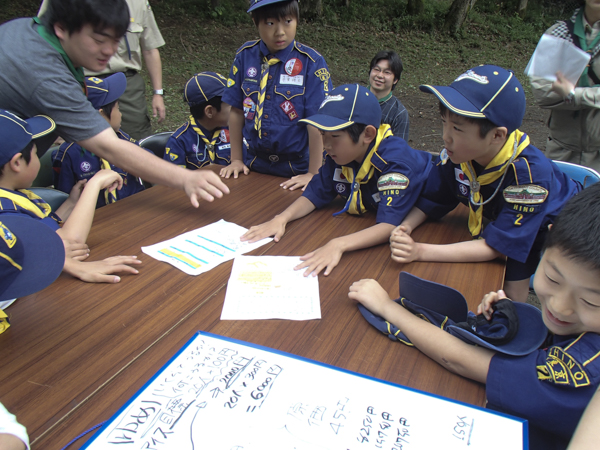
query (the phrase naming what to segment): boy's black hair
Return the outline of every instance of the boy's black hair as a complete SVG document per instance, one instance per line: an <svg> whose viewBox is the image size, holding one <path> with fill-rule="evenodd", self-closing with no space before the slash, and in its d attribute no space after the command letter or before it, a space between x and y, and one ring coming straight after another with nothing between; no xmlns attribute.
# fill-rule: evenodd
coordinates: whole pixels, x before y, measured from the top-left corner
<svg viewBox="0 0 600 450"><path fill-rule="evenodd" d="M593 269L600 271L600 183L596 183L580 192L568 201L556 218L547 236L544 246L544 250L551 248L557 248L568 258L581 263Z"/></svg>
<svg viewBox="0 0 600 450"><path fill-rule="evenodd" d="M341 131L346 131L349 135L352 141L356 144L367 125L365 124L355 123L344 129Z"/></svg>
<svg viewBox="0 0 600 450"><path fill-rule="evenodd" d="M24 160L27 164L29 164L31 160L31 155L34 143L32 139L27 146L20 152ZM0 176L2 176L4 167L9 163L7 162L6 164L0 167Z"/></svg>
<svg viewBox="0 0 600 450"><path fill-rule="evenodd" d="M384 50L377 53L371 61L369 69L369 74L380 60L387 60L396 81L393 83L392 90L393 90L400 79L403 70L403 66L402 61L399 55L393 51L389 50Z"/></svg>
<svg viewBox="0 0 600 450"><path fill-rule="evenodd" d="M208 105L213 106L219 113L221 110L222 100L222 96L216 96L205 102L204 102L190 106L190 113L196 121L203 119L205 115L205 109Z"/></svg>
<svg viewBox="0 0 600 450"><path fill-rule="evenodd" d="M102 113L109 119L111 118L112 111L114 108L114 107L118 101L118 99L110 103L101 107Z"/></svg>
<svg viewBox="0 0 600 450"><path fill-rule="evenodd" d="M495 128L498 128L498 126L489 120L485 118L480 119L478 118L473 118L465 116L460 116L470 123L477 124L479 127L479 134L482 139L486 137L489 132ZM439 111L441 116L445 117L449 111L449 110L440 100L439 105Z"/></svg>
<svg viewBox="0 0 600 450"><path fill-rule="evenodd" d="M281 20L288 16L293 16L298 22L299 18L299 9L297 0L292 0L285 2L278 2L256 9L251 12L251 18L256 26L262 22L269 18L275 18Z"/></svg>
<svg viewBox="0 0 600 450"><path fill-rule="evenodd" d="M125 0L50 0L47 9L41 17L42 22L46 28L53 31L55 23L63 26L69 34L80 31L84 25L89 24L93 27L94 31L102 31L108 29L114 30L116 37L120 38L126 33L130 20L130 15L128 6Z"/></svg>

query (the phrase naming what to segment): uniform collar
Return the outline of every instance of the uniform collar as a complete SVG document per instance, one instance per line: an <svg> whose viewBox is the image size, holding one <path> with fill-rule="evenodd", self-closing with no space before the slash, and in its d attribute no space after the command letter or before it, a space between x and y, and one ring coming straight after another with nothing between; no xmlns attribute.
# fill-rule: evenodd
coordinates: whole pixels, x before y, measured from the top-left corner
<svg viewBox="0 0 600 450"><path fill-rule="evenodd" d="M259 45L261 53L265 56L271 55L271 56L276 58L283 62L287 61L291 52L296 44L295 40L289 45L285 49L281 50L274 54L271 53L264 42L264 41L260 40L260 44Z"/></svg>

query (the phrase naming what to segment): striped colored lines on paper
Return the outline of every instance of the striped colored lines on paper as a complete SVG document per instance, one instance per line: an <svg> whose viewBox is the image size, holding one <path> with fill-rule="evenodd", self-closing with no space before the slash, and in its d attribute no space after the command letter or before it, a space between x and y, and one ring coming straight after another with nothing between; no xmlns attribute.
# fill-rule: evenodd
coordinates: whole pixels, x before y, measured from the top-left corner
<svg viewBox="0 0 600 450"><path fill-rule="evenodd" d="M214 244L224 248L227 250L234 252L236 251L220 243L209 239L199 235L196 236L198 237Z"/></svg>
<svg viewBox="0 0 600 450"><path fill-rule="evenodd" d="M190 243L209 252L213 253L221 257L225 256L224 255L208 248L193 241L189 240L186 239L186 242Z"/></svg>
<svg viewBox="0 0 600 450"><path fill-rule="evenodd" d="M207 262L198 258L189 252L183 251L175 247L171 246L170 248L166 248L158 251L160 253L174 259L195 269L199 268L202 265L184 256L188 255L192 258L204 264L208 264ZM181 253L177 253L172 250L175 250Z"/></svg>

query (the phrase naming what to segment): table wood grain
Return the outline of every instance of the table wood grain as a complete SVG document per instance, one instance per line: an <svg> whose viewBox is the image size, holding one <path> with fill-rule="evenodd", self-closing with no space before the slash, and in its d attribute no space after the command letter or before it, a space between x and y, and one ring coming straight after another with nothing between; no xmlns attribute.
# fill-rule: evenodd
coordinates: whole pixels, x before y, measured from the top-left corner
<svg viewBox="0 0 600 450"><path fill-rule="evenodd" d="M501 286L504 270L504 262L451 264L416 263L401 265L390 260L388 245L383 245L346 254L328 277L319 276L322 319L307 321L264 320L256 321L221 321L220 316L232 262L225 263L205 274L193 277L141 253L141 248L222 219L247 227L271 219L301 194L279 189L281 179L255 173L226 181L232 192L227 197L194 209L182 192L158 186L98 210L88 242L92 251L91 260L119 254L137 255L143 262L138 276L125 275L117 285L87 284L63 274L52 286L38 293L21 299L7 310L13 326L0 336L0 400L27 427L34 449L59 449L75 436L111 416L169 360L196 331L202 330L270 347L404 385L478 405L484 404L483 386L447 372L417 350L390 340L367 323L347 295L351 283L362 278L375 278L393 296L398 296L398 275L401 270L451 286L462 291L473 309L484 294ZM331 217L344 205L338 201L287 226L286 233L279 243L271 243L249 253L255 255L302 255L323 245L331 238L360 230L375 223L374 215ZM445 244L470 238L466 225L467 210L463 208L455 211L440 222L428 222L414 232L416 240Z"/></svg>

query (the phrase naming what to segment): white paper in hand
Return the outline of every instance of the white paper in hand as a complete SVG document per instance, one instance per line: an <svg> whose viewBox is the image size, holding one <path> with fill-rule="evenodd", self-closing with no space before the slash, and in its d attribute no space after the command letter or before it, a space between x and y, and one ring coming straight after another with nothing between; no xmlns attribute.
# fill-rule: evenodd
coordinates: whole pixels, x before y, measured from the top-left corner
<svg viewBox="0 0 600 450"><path fill-rule="evenodd" d="M525 70L525 74L531 77L538 77L553 81L557 80L556 73L560 71L572 84L576 85L583 71L590 59L590 55L566 40L553 36L544 34L540 40Z"/></svg>

